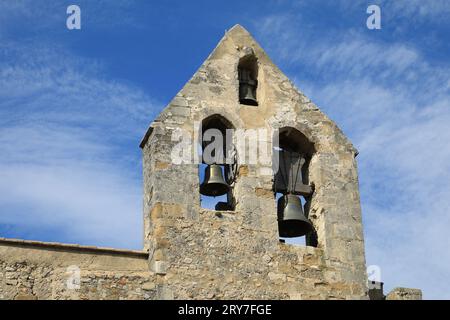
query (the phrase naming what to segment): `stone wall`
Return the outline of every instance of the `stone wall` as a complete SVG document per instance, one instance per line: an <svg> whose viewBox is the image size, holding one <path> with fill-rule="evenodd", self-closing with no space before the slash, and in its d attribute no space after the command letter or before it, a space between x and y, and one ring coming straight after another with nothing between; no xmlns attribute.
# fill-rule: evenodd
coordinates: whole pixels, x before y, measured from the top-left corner
<svg viewBox="0 0 450 320"><path fill-rule="evenodd" d="M386 295L386 300L422 300L422 291L419 289L407 288L397 287L399 288L395 288L390 292Z"/></svg>
<svg viewBox="0 0 450 320"><path fill-rule="evenodd" d="M159 226L164 223L164 242L153 255L153 259L163 259L167 265L165 270L158 270L164 277L168 289L175 299L338 299L361 299L365 294L359 283L350 279L342 279L339 269L328 259L320 248L287 245L279 242L277 238L272 240L265 236L265 232L259 228L248 226L239 212L201 210L196 220L185 217L181 208L165 210L162 206L156 206L152 214L156 215L155 211L159 211L164 220Z"/></svg>
<svg viewBox="0 0 450 320"><path fill-rule="evenodd" d="M356 150L335 124L306 97L298 91L285 75L272 63L263 50L244 28L236 26L227 33L213 52L190 80L152 124L143 141L144 192L145 247L149 249L150 269L163 277L167 297L184 298L306 298L367 299L367 281L356 160ZM199 189L199 165L194 163L173 164L172 152L179 141L172 139L175 132L181 128L192 137L197 135L195 124L212 115L218 115L226 119L236 129L270 129L293 128L305 136L315 149L311 159L308 180L316 187L310 202L309 216L317 232L318 247L296 247L279 242L275 197L273 191L272 164L239 164L239 174L233 186L233 194L236 201L235 212L216 212L201 209ZM240 105L238 97L239 85L237 69L240 59L249 54L255 55L258 61L258 106ZM268 138L269 147L272 140Z"/></svg>
<svg viewBox="0 0 450 320"><path fill-rule="evenodd" d="M92 247L7 239L0 239L0 299L141 299L156 299L158 294L157 278L148 268L148 256L147 252L109 249L103 249ZM70 282L72 286L67 285L68 280L74 279L74 268L78 268L80 272L80 281Z"/></svg>

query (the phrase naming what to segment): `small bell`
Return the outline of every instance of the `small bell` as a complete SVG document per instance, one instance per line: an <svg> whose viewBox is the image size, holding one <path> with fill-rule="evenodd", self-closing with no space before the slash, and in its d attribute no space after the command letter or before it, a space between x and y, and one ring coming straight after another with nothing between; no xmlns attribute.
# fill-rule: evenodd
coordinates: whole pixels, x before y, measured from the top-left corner
<svg viewBox="0 0 450 320"><path fill-rule="evenodd" d="M278 219L279 231L280 237L288 238L297 237L303 236L312 231L313 229L311 222L305 217L300 199L297 195L288 194L282 196L278 201Z"/></svg>
<svg viewBox="0 0 450 320"><path fill-rule="evenodd" d="M207 166L205 170L204 182L200 186L200 194L207 196L214 196L212 197L220 196L225 194L229 192L230 186L226 182L224 178L221 166L216 164L212 164Z"/></svg>
<svg viewBox="0 0 450 320"><path fill-rule="evenodd" d="M239 98L241 104L252 105L257 106L258 104L256 97L257 80L253 79L252 80L251 71L246 69L239 69L239 80L240 84L239 89Z"/></svg>

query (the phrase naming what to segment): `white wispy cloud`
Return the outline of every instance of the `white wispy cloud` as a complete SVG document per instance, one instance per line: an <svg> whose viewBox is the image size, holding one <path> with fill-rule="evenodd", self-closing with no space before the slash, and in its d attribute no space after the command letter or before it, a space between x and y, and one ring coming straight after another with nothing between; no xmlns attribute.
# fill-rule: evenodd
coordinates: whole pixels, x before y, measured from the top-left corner
<svg viewBox="0 0 450 320"><path fill-rule="evenodd" d="M435 65L424 57L414 45L397 42L385 42L368 37L363 31L339 29L327 37L317 37L313 30L303 27L301 19L292 19L292 14L279 13L257 23L264 26L260 35L263 45L267 43L275 61L284 64L288 71L295 70L299 73L291 74L300 88L322 108L350 137L360 152L358 158L368 264L380 264L387 289L397 286L417 287L423 289L426 298L450 298L446 284L449 277L450 253L447 248L450 244L450 238L446 230L450 227L450 149L447 144L450 139L449 123L450 119L449 65ZM427 7L429 11L421 9L422 14L433 14L438 8Z"/></svg>
<svg viewBox="0 0 450 320"><path fill-rule="evenodd" d="M31 43L27 45L9 42L0 46L0 150L0 225L11 225L24 230L58 229L68 241L119 247L138 248L142 246L141 178L139 141L148 124L159 109L158 105L140 89L130 84L106 79L101 64L95 61L76 57L61 48L50 49L48 44Z"/></svg>
<svg viewBox="0 0 450 320"><path fill-rule="evenodd" d="M385 0L381 1L381 5L386 6L388 10L385 11L392 16L390 17L401 17L399 16L410 18L414 21L426 19L434 19L429 22L433 23L448 22L448 14L450 14L450 7L448 1L444 0L423 1L419 0L403 0L391 1Z"/></svg>
<svg viewBox="0 0 450 320"><path fill-rule="evenodd" d="M45 38L47 32L51 34L69 32L66 28L66 19L69 16L66 11L69 5L74 4L80 7L81 11L81 26L90 30L110 30L121 27L143 28L143 22L136 18L136 6L140 2L137 0L116 0L112 1L102 0L79 0L72 2L61 0L48 1L18 0L4 0L0 2L0 39L5 38L14 38L15 34L18 30L28 30L33 36Z"/></svg>
<svg viewBox="0 0 450 320"><path fill-rule="evenodd" d="M370 5L378 5L382 9L382 13L386 14L387 18L392 19L406 18L413 22L422 22L428 19L427 23L437 23L448 22L447 16L450 12L450 7L447 0L433 0L429 1L417 0L318 0L313 3L320 9L326 7L332 8L335 12L353 13L366 8ZM308 0L284 1L280 0L275 2L286 4L287 2L296 8L310 8L312 3Z"/></svg>

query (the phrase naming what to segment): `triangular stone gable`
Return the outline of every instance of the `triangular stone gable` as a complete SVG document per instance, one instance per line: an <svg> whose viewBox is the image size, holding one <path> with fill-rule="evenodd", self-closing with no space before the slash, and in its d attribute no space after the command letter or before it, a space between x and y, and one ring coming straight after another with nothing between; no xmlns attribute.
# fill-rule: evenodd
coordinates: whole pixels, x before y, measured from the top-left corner
<svg viewBox="0 0 450 320"><path fill-rule="evenodd" d="M180 116L200 121L202 117L215 113L220 113L234 118L236 123L243 121L245 127L261 127L268 126L277 127L277 121L282 125L286 125L286 119L291 119L290 122L303 129L302 132L316 144L320 145L329 141L331 136L332 143L357 154L356 150L348 139L332 120L322 113L316 105L299 90L295 86L290 80L271 60L264 50L246 29L238 24L227 31L216 47L192 77L153 122L141 143L141 148L144 146L154 127L173 119L172 124L182 126L187 123ZM240 58L246 55L250 49L257 58L259 70L259 86L258 93L260 102L258 107L240 106L238 99L238 81L237 68ZM329 135L326 139L322 139L324 135Z"/></svg>

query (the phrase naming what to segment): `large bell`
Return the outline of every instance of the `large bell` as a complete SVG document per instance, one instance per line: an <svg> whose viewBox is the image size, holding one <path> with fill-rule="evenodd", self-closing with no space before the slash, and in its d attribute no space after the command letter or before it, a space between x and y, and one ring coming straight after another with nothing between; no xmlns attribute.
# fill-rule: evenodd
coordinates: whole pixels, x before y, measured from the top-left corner
<svg viewBox="0 0 450 320"><path fill-rule="evenodd" d="M229 191L230 187L226 182L224 178L221 166L216 164L212 164L207 166L205 170L204 182L200 186L200 194L207 196L220 196L225 194Z"/></svg>
<svg viewBox="0 0 450 320"><path fill-rule="evenodd" d="M312 225L308 219L304 215L300 198L298 196L290 194L282 196L278 201L278 221L280 238L281 237L287 238L303 236L312 231L313 229Z"/></svg>

